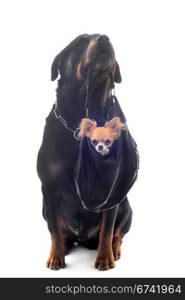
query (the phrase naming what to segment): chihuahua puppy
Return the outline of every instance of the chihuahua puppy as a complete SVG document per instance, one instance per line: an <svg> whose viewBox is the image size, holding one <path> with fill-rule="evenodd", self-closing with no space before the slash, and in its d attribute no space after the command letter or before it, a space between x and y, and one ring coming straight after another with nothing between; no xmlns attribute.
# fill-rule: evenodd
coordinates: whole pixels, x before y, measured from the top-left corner
<svg viewBox="0 0 185 300"><path fill-rule="evenodd" d="M93 147L94 147L96 151L102 155L106 155L109 153L110 149L113 144L114 141L119 138L120 135L122 130L126 130L126 128L125 124L121 123L120 119L117 117L115 117L109 121L105 122L105 125L102 127L97 127L97 125L96 121L89 119L86 118L82 119L80 126L80 130L78 134L79 138L85 136L89 138Z"/></svg>

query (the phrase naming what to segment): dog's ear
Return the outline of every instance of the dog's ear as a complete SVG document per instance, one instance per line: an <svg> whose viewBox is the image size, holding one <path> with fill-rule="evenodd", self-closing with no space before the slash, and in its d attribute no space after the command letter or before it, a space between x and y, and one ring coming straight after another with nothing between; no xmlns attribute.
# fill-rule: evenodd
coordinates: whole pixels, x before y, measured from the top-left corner
<svg viewBox="0 0 185 300"><path fill-rule="evenodd" d="M120 70L119 65L116 60L116 64L114 74L114 82L119 83L121 83L122 79Z"/></svg>
<svg viewBox="0 0 185 300"><path fill-rule="evenodd" d="M64 55L64 51L61 51L54 59L54 60L51 67L51 80L54 81L58 76L59 71L61 71L62 60L63 60Z"/></svg>
<svg viewBox="0 0 185 300"><path fill-rule="evenodd" d="M65 56L66 55L67 55L77 42L78 42L82 35L80 35L77 37L68 45L55 57L51 67L51 80L54 81L58 76L59 71L61 75L62 64Z"/></svg>
<svg viewBox="0 0 185 300"><path fill-rule="evenodd" d="M126 129L124 124L122 123L121 122L119 117L115 117L109 121L106 122L104 126L106 128L110 128L114 134L116 136L114 137L119 137L121 133L121 130Z"/></svg>
<svg viewBox="0 0 185 300"><path fill-rule="evenodd" d="M80 130L78 134L79 137L81 137L85 136L90 137L91 134L96 127L97 125L96 121L94 121L90 119L85 118L83 119L82 120L80 124Z"/></svg>

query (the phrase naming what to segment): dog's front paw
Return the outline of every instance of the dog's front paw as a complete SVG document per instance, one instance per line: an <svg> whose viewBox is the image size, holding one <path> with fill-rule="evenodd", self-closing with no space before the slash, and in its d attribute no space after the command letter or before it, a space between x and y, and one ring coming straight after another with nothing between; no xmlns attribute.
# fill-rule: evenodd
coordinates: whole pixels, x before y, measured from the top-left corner
<svg viewBox="0 0 185 300"><path fill-rule="evenodd" d="M46 266L48 268L52 270L58 270L65 267L65 261L64 257L58 256L50 256L47 261Z"/></svg>
<svg viewBox="0 0 185 300"><path fill-rule="evenodd" d="M95 266L96 269L97 267L100 271L107 270L108 270L115 267L114 257L112 253L110 253L106 255L105 254L103 255L99 255L99 253L96 259Z"/></svg>
<svg viewBox="0 0 185 300"><path fill-rule="evenodd" d="M117 236L113 238L112 248L113 250L114 259L115 261L119 259L121 255L121 250L122 238L119 236Z"/></svg>

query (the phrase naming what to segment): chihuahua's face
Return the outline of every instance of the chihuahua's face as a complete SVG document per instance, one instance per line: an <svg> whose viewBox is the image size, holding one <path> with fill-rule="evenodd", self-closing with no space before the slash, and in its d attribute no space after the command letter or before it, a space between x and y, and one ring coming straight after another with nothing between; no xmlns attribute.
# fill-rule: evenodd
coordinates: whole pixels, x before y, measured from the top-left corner
<svg viewBox="0 0 185 300"><path fill-rule="evenodd" d="M106 155L110 152L110 148L115 140L118 139L121 133L121 130L125 129L125 127L123 123L121 123L119 118L118 117L114 117L113 119L105 123L104 127L97 127L97 126L96 122L90 119L82 119L80 126L79 138L80 137L87 136L90 140L92 145L95 149L96 151L102 155Z"/></svg>

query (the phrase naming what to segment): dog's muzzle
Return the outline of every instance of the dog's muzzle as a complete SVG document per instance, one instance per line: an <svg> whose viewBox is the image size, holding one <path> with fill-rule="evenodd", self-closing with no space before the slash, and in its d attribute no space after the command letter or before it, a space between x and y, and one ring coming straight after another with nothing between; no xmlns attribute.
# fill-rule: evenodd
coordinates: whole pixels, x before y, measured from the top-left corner
<svg viewBox="0 0 185 300"><path fill-rule="evenodd" d="M104 71L110 67L110 65L111 67L113 63L112 58L109 54L101 54L97 59L95 66L95 69L98 71Z"/></svg>
<svg viewBox="0 0 185 300"><path fill-rule="evenodd" d="M95 148L97 152L101 154L101 155L105 155L109 153L109 149L103 144L99 143Z"/></svg>

